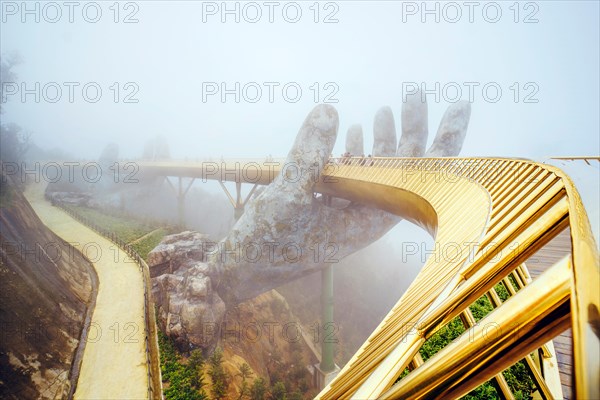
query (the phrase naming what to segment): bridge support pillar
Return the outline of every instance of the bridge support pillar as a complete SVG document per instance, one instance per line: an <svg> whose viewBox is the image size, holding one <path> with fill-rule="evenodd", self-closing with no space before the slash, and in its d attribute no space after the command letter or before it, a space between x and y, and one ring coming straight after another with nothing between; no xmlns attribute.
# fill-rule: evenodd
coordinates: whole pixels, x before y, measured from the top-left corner
<svg viewBox="0 0 600 400"><path fill-rule="evenodd" d="M181 228L185 227L185 197L195 180L195 178L192 178L185 189L184 188L183 181L182 177L178 177L178 186L176 189L171 182L168 177L164 177L166 181L172 189L176 196L177 201L178 224Z"/></svg>
<svg viewBox="0 0 600 400"><path fill-rule="evenodd" d="M245 202L242 201L241 190L241 182L237 181L236 184L236 199L234 207L234 217L236 221L240 218L244 211L244 208Z"/></svg>
<svg viewBox="0 0 600 400"><path fill-rule="evenodd" d="M314 386L320 390L323 390L339 373L341 369L336 365L334 370L330 371L324 371L320 369L320 364L316 364L314 367Z"/></svg>
<svg viewBox="0 0 600 400"><path fill-rule="evenodd" d="M318 388L322 389L330 383L335 377L339 373L340 369L334 362L334 346L337 341L333 335L327 334L330 332L335 333L335 329L333 319L334 306L333 289L333 265L328 265L322 271L322 292L321 296L322 310L321 322L323 335L321 345L321 363L315 366L315 383Z"/></svg>
<svg viewBox="0 0 600 400"><path fill-rule="evenodd" d="M179 227L184 227L185 225L185 197L183 196L178 196L177 199L178 222Z"/></svg>
<svg viewBox="0 0 600 400"><path fill-rule="evenodd" d="M222 181L218 181L231 203L234 209L234 217L236 221L242 216L244 212L244 208L246 204L251 197L258 185L255 184L245 199L242 198L241 189L241 181L236 181L236 196L235 200Z"/></svg>

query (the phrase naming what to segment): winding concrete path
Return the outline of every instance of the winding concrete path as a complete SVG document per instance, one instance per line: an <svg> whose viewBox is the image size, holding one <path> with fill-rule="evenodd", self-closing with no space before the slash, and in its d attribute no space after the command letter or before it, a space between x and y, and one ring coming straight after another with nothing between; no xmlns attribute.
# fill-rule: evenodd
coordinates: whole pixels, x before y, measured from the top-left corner
<svg viewBox="0 0 600 400"><path fill-rule="evenodd" d="M146 399L148 384L144 337L144 303L143 278L136 263L109 241L46 201L43 196L43 185L36 185L25 192L26 197L43 223L60 237L72 244L86 255L92 262L97 272L99 283L96 305L92 317L78 381L74 397L81 400L102 399Z"/></svg>

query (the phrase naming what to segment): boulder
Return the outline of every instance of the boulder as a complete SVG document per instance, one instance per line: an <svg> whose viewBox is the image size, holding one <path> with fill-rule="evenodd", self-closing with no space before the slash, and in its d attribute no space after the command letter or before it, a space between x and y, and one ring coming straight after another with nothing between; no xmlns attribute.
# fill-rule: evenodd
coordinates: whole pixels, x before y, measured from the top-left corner
<svg viewBox="0 0 600 400"><path fill-rule="evenodd" d="M214 289L209 265L204 259L205 251L215 244L205 235L190 230L182 233L166 236L163 241L148 254L148 263L152 279L152 297L158 312L158 323L163 331L175 340L178 347L184 352L198 347L205 351L212 351L216 345L221 322L225 313L225 305Z"/></svg>

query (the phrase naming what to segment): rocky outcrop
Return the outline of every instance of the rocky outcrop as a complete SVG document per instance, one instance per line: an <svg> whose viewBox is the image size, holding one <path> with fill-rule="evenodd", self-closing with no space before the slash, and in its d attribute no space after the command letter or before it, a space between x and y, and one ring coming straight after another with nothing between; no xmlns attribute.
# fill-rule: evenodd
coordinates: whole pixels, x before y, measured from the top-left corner
<svg viewBox="0 0 600 400"><path fill-rule="evenodd" d="M65 178L57 182L49 182L44 192L46 200L57 202L63 202L75 205L87 205L92 196L91 193L86 190L85 183L80 179L69 183L68 178Z"/></svg>
<svg viewBox="0 0 600 400"><path fill-rule="evenodd" d="M54 191L46 191L45 195L46 199L52 202L52 204L61 203L70 205L81 206L88 206L92 197L89 193L68 192Z"/></svg>
<svg viewBox="0 0 600 400"><path fill-rule="evenodd" d="M3 175L0 214L0 399L47 399L66 398L70 388L71 370L83 327L87 309L93 297L92 283L93 269L90 263L45 227L18 189L13 185L8 177Z"/></svg>
<svg viewBox="0 0 600 400"><path fill-rule="evenodd" d="M180 350L185 351L195 348L201 348L209 351L213 349L218 335L221 321L225 312L225 305L218 295L214 291L211 276L215 275L208 263L204 262L204 252L208 245L215 245L206 236L195 232L188 231L178 234L166 236L160 244L148 254L148 262L152 279L152 295L158 314L158 322L163 332L174 338Z"/></svg>
<svg viewBox="0 0 600 400"><path fill-rule="evenodd" d="M319 390L312 389L311 376L306 366L317 364L320 358L318 331L315 331L315 325L308 324L303 326L292 312L285 298L274 289L229 309L225 314L218 345L224 349L224 368L233 378L229 387L228 398L239 398L239 366L244 362L248 363L253 371L252 379L262 377L266 380L267 385L272 385L279 381L287 382L289 393L299 389L304 394L304 398L313 398Z"/></svg>

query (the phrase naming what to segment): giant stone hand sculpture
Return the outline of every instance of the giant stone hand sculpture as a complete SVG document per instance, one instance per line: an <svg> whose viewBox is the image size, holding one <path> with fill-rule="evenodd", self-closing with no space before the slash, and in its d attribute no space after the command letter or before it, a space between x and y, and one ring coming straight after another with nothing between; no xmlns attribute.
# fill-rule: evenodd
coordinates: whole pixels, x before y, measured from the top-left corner
<svg viewBox="0 0 600 400"><path fill-rule="evenodd" d="M210 254L203 253L198 247L208 248L202 235L187 233L167 237L149 256L150 265L163 265L168 260L178 260L169 271L153 279L153 295L159 309L159 322L168 334L177 338L181 344L209 348L213 346L218 328L226 307L251 298L285 283L322 269L326 264L327 246L335 245L335 258L340 259L366 246L381 237L401 220L398 216L360 204L351 203L342 208L329 206L314 196L313 188L333 149L338 131L338 114L331 105L318 105L307 116L284 163L295 167L285 169L275 180L247 204L244 213L228 234ZM376 113L373 129L374 135L373 156L430 157L457 156L463 144L470 117L470 103L460 101L449 106L439 126L437 134L429 150L425 152L428 133L427 105L418 93L408 98L402 108L402 134L398 147L393 114L389 107L383 107ZM363 154L362 128L354 124L348 131L346 149L354 155Z"/></svg>

